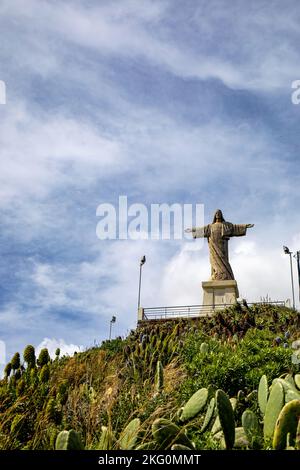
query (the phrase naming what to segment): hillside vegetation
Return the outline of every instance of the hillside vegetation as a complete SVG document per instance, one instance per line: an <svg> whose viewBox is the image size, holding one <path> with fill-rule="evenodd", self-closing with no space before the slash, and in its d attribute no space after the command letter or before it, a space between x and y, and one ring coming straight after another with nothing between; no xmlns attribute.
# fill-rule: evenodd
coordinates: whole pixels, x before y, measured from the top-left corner
<svg viewBox="0 0 300 470"><path fill-rule="evenodd" d="M0 449L121 449L218 449L223 448L270 449L300 448L300 379L298 362L300 343L300 314L290 309L264 304L250 307L238 304L209 318L145 324L124 339L118 338L71 357L60 357L58 352L55 360L51 360L47 350L42 350L37 360L33 346L27 346L22 355L16 353L5 369L6 377L0 381Z"/></svg>

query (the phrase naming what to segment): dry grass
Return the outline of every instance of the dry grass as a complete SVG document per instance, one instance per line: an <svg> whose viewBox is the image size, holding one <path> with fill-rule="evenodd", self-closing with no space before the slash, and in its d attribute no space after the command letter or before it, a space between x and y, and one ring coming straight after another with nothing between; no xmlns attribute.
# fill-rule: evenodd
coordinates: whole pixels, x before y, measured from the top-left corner
<svg viewBox="0 0 300 470"><path fill-rule="evenodd" d="M183 366L179 364L178 360L175 359L169 364L164 368L164 389L165 393L170 394L174 392L174 388L178 388L183 382L187 376Z"/></svg>

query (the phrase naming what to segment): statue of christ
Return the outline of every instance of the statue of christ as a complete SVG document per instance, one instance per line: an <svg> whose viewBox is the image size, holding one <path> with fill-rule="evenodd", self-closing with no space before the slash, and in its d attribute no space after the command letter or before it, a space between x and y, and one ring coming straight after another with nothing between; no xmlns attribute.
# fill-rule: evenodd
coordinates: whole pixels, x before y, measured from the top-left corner
<svg viewBox="0 0 300 470"><path fill-rule="evenodd" d="M192 233L194 238L207 238L210 252L211 276L211 280L233 280L234 278L233 272L229 262L228 251L228 242L231 236L245 236L248 228L252 228L255 224L235 224L225 221L221 210L218 209L215 213L212 224L207 225L203 227L197 227L186 229L185 232Z"/></svg>

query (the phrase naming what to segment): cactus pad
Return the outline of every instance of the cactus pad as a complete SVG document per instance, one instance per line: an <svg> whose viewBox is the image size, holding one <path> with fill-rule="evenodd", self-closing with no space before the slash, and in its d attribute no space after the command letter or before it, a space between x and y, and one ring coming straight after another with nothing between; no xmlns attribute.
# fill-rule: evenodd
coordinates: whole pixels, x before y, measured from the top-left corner
<svg viewBox="0 0 300 470"><path fill-rule="evenodd" d="M245 410L242 416L242 425L246 435L249 442L252 442L255 437L259 434L259 424L258 419L254 412L250 410Z"/></svg>
<svg viewBox="0 0 300 470"><path fill-rule="evenodd" d="M216 406L218 415L223 432L226 446L227 449L231 449L234 445L235 437L235 428L234 415L232 405L229 398L226 393L222 390L217 390L216 395Z"/></svg>
<svg viewBox="0 0 300 470"><path fill-rule="evenodd" d="M215 407L215 397L211 398L211 399L209 404L207 410L204 420L201 430L201 433L205 432L206 430L210 424L214 415Z"/></svg>
<svg viewBox="0 0 300 470"><path fill-rule="evenodd" d="M292 400L284 406L279 415L275 428L273 442L273 448L277 450L283 450L286 448L287 438L288 433L289 435L289 441L292 446L295 441L296 436L297 432L297 428L298 422L300 418L300 400Z"/></svg>
<svg viewBox="0 0 300 470"><path fill-rule="evenodd" d="M204 407L207 401L208 395L208 390L205 388L203 388L199 390L191 397L183 408L182 413L180 419L183 422L195 417Z"/></svg>
<svg viewBox="0 0 300 470"><path fill-rule="evenodd" d="M156 442L159 443L162 449L166 449L175 444L181 444L186 446L192 449L192 444L184 433L182 429L180 428L174 423L169 420L162 418L155 420L152 425L152 434Z"/></svg>
<svg viewBox="0 0 300 470"><path fill-rule="evenodd" d="M269 398L266 407L264 421L264 439L267 440L273 437L273 435L277 419L282 408L284 404L284 390L282 384L279 382L275 382L272 386Z"/></svg>
<svg viewBox="0 0 300 470"><path fill-rule="evenodd" d="M295 374L294 379L294 381L296 386L300 391L300 374Z"/></svg>
<svg viewBox="0 0 300 470"><path fill-rule="evenodd" d="M125 450L131 450L135 447L138 436L140 429L140 420L139 418L135 418L128 424L122 432L119 439L119 445L120 449Z"/></svg>
<svg viewBox="0 0 300 470"><path fill-rule="evenodd" d="M263 416L264 416L267 404L269 391L268 387L268 383L266 375L263 375L260 380L258 390L258 402L260 410Z"/></svg>
<svg viewBox="0 0 300 470"><path fill-rule="evenodd" d="M82 450L83 446L79 436L72 428L70 431L61 431L58 435L56 439L55 448L57 450Z"/></svg>

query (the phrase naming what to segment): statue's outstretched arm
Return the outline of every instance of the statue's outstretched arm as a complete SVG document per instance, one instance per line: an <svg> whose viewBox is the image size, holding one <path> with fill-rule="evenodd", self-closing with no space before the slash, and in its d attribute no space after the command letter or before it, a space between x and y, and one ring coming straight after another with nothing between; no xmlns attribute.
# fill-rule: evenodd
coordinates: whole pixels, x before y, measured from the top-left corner
<svg viewBox="0 0 300 470"><path fill-rule="evenodd" d="M207 237L207 226L203 226L205 227L197 227L189 228L184 231L187 233L192 233L194 239L195 238L202 238Z"/></svg>
<svg viewBox="0 0 300 470"><path fill-rule="evenodd" d="M232 224L231 227L231 234L228 236L245 236L248 228L252 228L255 225L253 224Z"/></svg>

